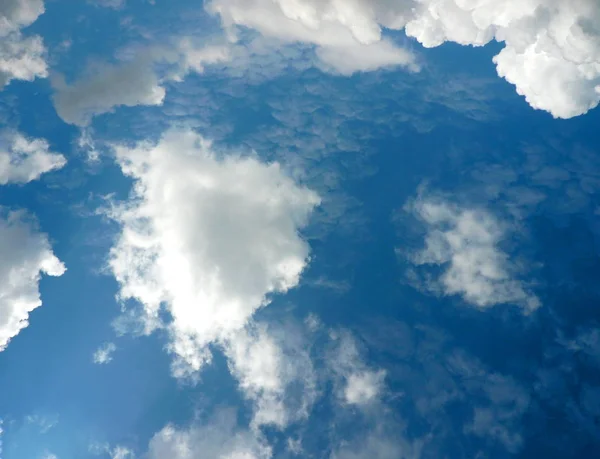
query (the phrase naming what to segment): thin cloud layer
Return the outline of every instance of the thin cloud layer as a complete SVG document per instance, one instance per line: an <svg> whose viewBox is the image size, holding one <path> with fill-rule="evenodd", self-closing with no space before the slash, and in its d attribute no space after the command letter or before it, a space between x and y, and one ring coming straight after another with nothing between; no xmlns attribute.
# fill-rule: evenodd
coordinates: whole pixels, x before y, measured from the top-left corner
<svg viewBox="0 0 600 459"><path fill-rule="evenodd" d="M317 46L317 52L324 62L342 73L351 73L356 70L369 70L392 65L414 65L414 59L410 53L389 41L384 34L385 29L403 30L426 47L436 47L448 41L464 45L482 46L494 40L504 43L505 47L494 59L499 75L514 85L532 107L550 112L554 117L567 118L580 115L597 106L600 99L600 34L594 25L600 20L600 4L594 0L559 1L555 0L502 0L491 2L472 0L402 0L394 2L387 0L276 0L211 0L207 10L220 15L226 28L241 26L252 28L264 35L288 42L303 42Z"/></svg>
<svg viewBox="0 0 600 459"><path fill-rule="evenodd" d="M386 374L385 370L378 370L371 368L365 361L351 333L343 332L333 332L331 337L335 344L328 358L329 363L338 389L338 397L345 405L366 406L378 402L382 394Z"/></svg>
<svg viewBox="0 0 600 459"><path fill-rule="evenodd" d="M170 350L174 355L173 373L179 377L193 376L211 357L208 346L212 343L223 343L242 330L257 309L267 304L270 293L285 292L296 285L308 259L309 246L298 234L320 199L314 192L297 184L285 174L278 163L266 164L252 157L219 156L209 142L191 130L170 130L156 144L142 143L132 148L118 146L115 150L118 161L124 173L135 180L130 201L115 207L111 215L123 227L111 252L109 266L120 285L121 301L132 299L142 306L145 331L149 334L155 327L167 327L171 337ZM170 319L166 325L161 320L161 310L168 312Z"/></svg>
<svg viewBox="0 0 600 459"><path fill-rule="evenodd" d="M491 214L481 209L464 208L444 200L425 196L420 196L407 207L426 225L425 247L411 256L411 261L418 266L423 265L439 265L443 271L438 279L433 279L425 286L446 295L461 295L465 301L479 308L484 309L500 304L514 304L522 307L525 312L530 312L540 307L540 300L518 279L519 269L502 249L500 243L506 238L504 225Z"/></svg>
<svg viewBox="0 0 600 459"><path fill-rule="evenodd" d="M0 135L0 185L4 185L12 183L23 184L38 179L42 174L62 168L66 163L65 156L51 152L48 142L43 139L29 139L20 133L16 132L5 132Z"/></svg>
<svg viewBox="0 0 600 459"><path fill-rule="evenodd" d="M153 436L149 444L148 459L190 459L200 457L219 459L267 459L271 457L271 449L261 441L255 432L238 427L235 412L228 410L223 410L206 425L196 425L180 429L174 426L168 426Z"/></svg>
<svg viewBox="0 0 600 459"><path fill-rule="evenodd" d="M93 362L97 364L106 364L111 362L113 358L113 355L117 348L115 344L111 342L107 342L109 343L105 343L96 350L93 355Z"/></svg>
<svg viewBox="0 0 600 459"><path fill-rule="evenodd" d="M21 30L35 22L40 15L44 13L44 2L40 0L5 0L0 5L0 90L13 80L21 80L32 81L37 77L47 77L47 65L45 59L45 50L42 39L38 36L26 37L22 35Z"/></svg>
<svg viewBox="0 0 600 459"><path fill-rule="evenodd" d="M18 335L21 330L28 326L29 313L42 305L39 289L39 282L42 274L53 276L61 276L66 270L64 265L53 253L46 234L40 233L35 222L24 211L12 211L0 210L0 252L2 256L0 263L0 316L0 351L4 350L11 339Z"/></svg>

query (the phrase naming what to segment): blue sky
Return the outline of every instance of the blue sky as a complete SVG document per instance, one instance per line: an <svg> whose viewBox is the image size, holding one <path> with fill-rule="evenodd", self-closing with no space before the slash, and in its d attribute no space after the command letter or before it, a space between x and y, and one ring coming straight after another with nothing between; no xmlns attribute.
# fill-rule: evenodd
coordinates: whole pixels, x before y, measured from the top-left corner
<svg viewBox="0 0 600 459"><path fill-rule="evenodd" d="M417 0L208 0L88 0L7 0L0 9L0 459L276 459L567 458L594 457L600 449L600 354L599 293L600 139L597 134L600 93L600 9L594 0L561 3L549 0L481 2Z"/></svg>

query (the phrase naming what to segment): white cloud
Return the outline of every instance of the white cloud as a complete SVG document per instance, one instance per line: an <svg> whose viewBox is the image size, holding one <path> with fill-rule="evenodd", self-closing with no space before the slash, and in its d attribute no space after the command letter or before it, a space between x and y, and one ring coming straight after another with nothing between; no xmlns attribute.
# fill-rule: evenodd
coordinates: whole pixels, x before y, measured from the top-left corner
<svg viewBox="0 0 600 459"><path fill-rule="evenodd" d="M374 370L366 364L352 335L346 331L331 333L335 346L328 358L329 364L337 381L338 391L338 396L346 405L366 406L379 401L384 388L384 382L386 374L385 370Z"/></svg>
<svg viewBox="0 0 600 459"><path fill-rule="evenodd" d="M380 27L374 19L372 6L365 2L353 0L349 1L336 0L323 2L295 0L213 0L208 5L208 11L220 15L222 21L232 36L235 36L235 26L243 26L255 29L265 36L287 43L303 42L317 46L317 54L326 67L344 74L372 70L382 67L402 65L416 69L416 63L412 54L381 35Z"/></svg>
<svg viewBox="0 0 600 459"><path fill-rule="evenodd" d="M0 137L0 185L4 185L10 183L26 183L37 179L44 173L61 168L66 164L66 160L64 156L51 152L48 142L43 139L29 139L17 132L4 132Z"/></svg>
<svg viewBox="0 0 600 459"><path fill-rule="evenodd" d="M272 425L283 428L291 422L306 419L317 395L316 381L317 377L308 351L309 347L300 331L290 326L267 327L261 324L248 327L234 336L225 344L225 352L228 357L231 374L239 381L239 386L245 397L253 401L254 405L252 427L263 425Z"/></svg>
<svg viewBox="0 0 600 459"><path fill-rule="evenodd" d="M376 399L380 393L382 384L386 373L382 370L377 372L367 371L349 374L344 392L345 403L357 405L364 405Z"/></svg>
<svg viewBox="0 0 600 459"><path fill-rule="evenodd" d="M417 265L441 265L444 269L438 280L432 281L429 286L435 290L439 288L444 295L460 295L469 303L483 309L499 304L509 303L519 305L527 312L531 312L540 306L540 300L524 286L516 277L519 273L518 267L502 249L500 245L506 237L506 229L502 222L485 210L476 208L464 208L441 199L421 195L407 207L426 225L425 248L412 256L412 261Z"/></svg>
<svg viewBox="0 0 600 459"><path fill-rule="evenodd" d="M113 354L117 348L115 344L111 342L107 342L109 343L105 343L96 350L93 355L93 362L97 364L106 364L111 362L113 358Z"/></svg>
<svg viewBox="0 0 600 459"><path fill-rule="evenodd" d="M271 457L271 449L263 443L256 433L237 427L235 412L225 410L220 413L207 425L192 426L188 428L180 429L173 426L167 426L155 435L150 441L148 455L148 459L191 459L201 457L216 459L267 459Z"/></svg>
<svg viewBox="0 0 600 459"><path fill-rule="evenodd" d="M133 459L135 456L133 452L128 448L121 446L117 446L111 451L110 456L111 454L111 459Z"/></svg>
<svg viewBox="0 0 600 459"><path fill-rule="evenodd" d="M600 34L596 25L600 19L600 6L596 0L559 1L555 0L399 0L211 0L208 10L219 14L226 28L239 25L255 29L264 35L285 41L302 42L316 45L323 61L345 73L350 73L352 64L343 59L352 56L358 70L366 70L393 64L409 64L413 62L410 54L388 41L382 33L385 28L405 31L428 48L450 41L463 45L481 46L495 39L506 46L494 59L498 74L516 86L517 92L525 97L532 107L548 111L555 117L568 118L582 114L597 105L600 99Z"/></svg>
<svg viewBox="0 0 600 459"><path fill-rule="evenodd" d="M11 338L15 337L23 328L27 327L29 313L42 304L38 287L41 275L60 276L65 272L65 267L52 252L47 236L39 232L36 224L24 211L9 211L3 210L0 219L0 251L2 258L0 265L0 350L5 349Z"/></svg>
<svg viewBox="0 0 600 459"><path fill-rule="evenodd" d="M269 293L284 292L296 285L308 258L309 246L298 234L320 199L315 193L296 184L277 163L266 164L253 157L217 154L207 140L190 130L171 130L164 134L157 144L146 142L132 148L115 146L116 155L123 172L135 180L130 201L114 208L111 216L123 226L110 255L110 268L120 285L120 300L134 299L142 306L145 331L149 334L155 327L166 326L172 339L169 348L175 357L173 368L175 376L183 377L195 375L211 357L208 345L225 343L239 334L257 309L269 303ZM161 323L159 313L162 307L169 313L171 320L167 325ZM259 341L251 351L262 352L264 341Z"/></svg>
<svg viewBox="0 0 600 459"><path fill-rule="evenodd" d="M30 25L44 12L44 2L40 0L5 0L0 5L0 89L14 79L31 81L38 77L47 77L47 66L44 58L45 50L42 40L39 36L25 37L21 34L21 29Z"/></svg>

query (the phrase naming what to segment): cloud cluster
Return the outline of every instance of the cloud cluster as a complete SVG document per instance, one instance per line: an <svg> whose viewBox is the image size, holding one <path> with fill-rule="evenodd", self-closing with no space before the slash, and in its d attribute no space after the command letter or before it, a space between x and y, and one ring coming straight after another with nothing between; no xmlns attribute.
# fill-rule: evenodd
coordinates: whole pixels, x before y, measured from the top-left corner
<svg viewBox="0 0 600 459"><path fill-rule="evenodd" d="M46 235L39 232L36 223L24 211L10 211L2 210L0 217L0 251L2 258L0 265L0 318L0 350L4 349L12 338L28 325L29 313L42 304L38 285L42 274L53 276L61 276L65 271L65 267L62 263L53 253Z"/></svg>
<svg viewBox="0 0 600 459"><path fill-rule="evenodd" d="M254 158L231 155L220 156L204 138L189 130L170 130L156 143L142 143L132 148L120 145L115 148L117 158L124 173L135 180L130 201L115 207L111 214L122 228L110 256L110 268L119 283L121 300L135 299L143 308L143 317L146 333L159 326L167 326L171 336L170 350L176 358L173 367L174 375L182 377L194 375L211 357L209 344L223 343L242 331L256 310L269 303L268 294L286 291L296 285L308 258L309 247L298 234L320 198L312 191L297 184L285 174L278 163L266 164ZM166 325L161 322L161 313L165 309L171 319Z"/></svg>
<svg viewBox="0 0 600 459"><path fill-rule="evenodd" d="M437 280L430 281L428 287L447 295L461 295L468 303L483 309L499 304L509 303L521 306L528 313L540 307L540 301L517 277L519 270L517 266L502 249L500 244L506 237L503 223L485 210L474 208L464 208L439 198L424 196L420 196L407 206L426 226L425 247L410 257L416 265L441 265L444 270Z"/></svg>
<svg viewBox="0 0 600 459"><path fill-rule="evenodd" d="M482 46L495 39L506 46L494 59L499 75L516 86L517 92L524 96L532 107L548 111L555 117L568 118L582 114L595 107L600 100L600 33L595 25L600 19L600 5L594 0L577 0L568 2L553 0L501 0L490 2L475 0L402 0L393 2L388 0L242 0L212 0L208 5L208 11L219 14L226 28L241 26L255 29L264 35L286 42L302 42L315 45L319 55L325 63L343 73L401 64L410 65L414 63L413 55L386 38L385 29L403 30L426 47L435 47L449 41L463 45Z"/></svg>
<svg viewBox="0 0 600 459"><path fill-rule="evenodd" d="M43 139L29 139L20 133L9 131L0 134L0 185L5 185L11 183L23 184L38 179L42 174L62 168L66 164L66 160L63 155L51 152L48 142Z"/></svg>
<svg viewBox="0 0 600 459"><path fill-rule="evenodd" d="M37 77L47 77L47 65L44 57L45 49L40 36L24 37L20 30L30 25L44 12L44 0L5 0L0 5L0 90L14 79L32 81Z"/></svg>

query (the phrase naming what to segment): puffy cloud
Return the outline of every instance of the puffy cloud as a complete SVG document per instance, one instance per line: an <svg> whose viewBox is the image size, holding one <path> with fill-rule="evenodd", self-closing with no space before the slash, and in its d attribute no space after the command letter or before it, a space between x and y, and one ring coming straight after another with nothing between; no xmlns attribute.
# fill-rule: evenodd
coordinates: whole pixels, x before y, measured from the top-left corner
<svg viewBox="0 0 600 459"><path fill-rule="evenodd" d="M31 25L44 11L44 2L40 0L6 0L0 6L0 89L14 79L31 81L38 77L47 77L47 66L44 58L45 50L42 40L39 36L25 37L21 34L21 28Z"/></svg>
<svg viewBox="0 0 600 459"><path fill-rule="evenodd" d="M43 0L4 0L0 5L0 34L4 35L8 32L15 31L32 24L44 11L44 4Z"/></svg>
<svg viewBox="0 0 600 459"><path fill-rule="evenodd" d="M362 1L340 1L336 0L323 2L295 0L213 0L208 5L209 11L219 15L231 34L235 34L234 26L243 26L255 29L264 35L288 43L302 42L315 45L319 57L327 67L344 74L350 74L357 71L367 71L382 67L402 65L417 68L412 54L381 35L372 5Z"/></svg>
<svg viewBox="0 0 600 459"><path fill-rule="evenodd" d="M600 5L594 0L577 0L569 2L557 0L500 0L492 2L479 0L323 0L211 0L208 10L219 14L226 26L240 25L255 29L264 35L282 40L315 44L324 62L345 73L351 73L350 64L343 58L353 56L358 71L394 64L412 64L411 54L388 41L382 33L383 29L404 29L407 35L415 38L426 47L435 47L449 41L464 45L482 46L495 39L506 45L494 59L498 74L514 85L532 107L548 111L555 117L568 118L582 114L597 105L600 99L600 34L596 25L600 19Z"/></svg>
<svg viewBox="0 0 600 459"><path fill-rule="evenodd" d="M291 422L308 418L310 409L317 396L316 382L317 378L308 350L309 348L300 330L296 330L291 326L267 327L260 324L247 327L244 331L237 333L226 343L225 351L229 359L230 372L239 382L240 388L245 397L254 402L253 426L273 425L283 428Z"/></svg>
<svg viewBox="0 0 600 459"><path fill-rule="evenodd" d="M417 265L440 265L445 268L438 280L434 280L427 286L448 295L461 295L468 303L483 309L499 304L509 303L521 306L527 312L531 312L540 306L540 300L516 277L519 273L518 267L501 248L501 243L506 237L506 226L491 214L482 209L461 207L441 199L432 197L420 196L407 207L426 225L425 247L410 258Z"/></svg>
<svg viewBox="0 0 600 459"><path fill-rule="evenodd" d="M266 164L253 157L217 154L207 140L190 130L170 130L157 143L143 142L134 147L116 146L115 152L123 172L135 180L130 200L113 208L112 217L123 226L110 254L110 269L119 283L121 300L133 299L142 306L145 332L149 333L156 327L166 326L171 336L170 350L175 356L173 371L179 377L192 376L211 358L209 344L226 342L242 331L256 310L269 303L268 294L286 291L296 285L308 258L309 246L298 234L315 206L319 204L319 197L312 191L295 183L277 163ZM251 357L265 351L272 352L267 340L259 339L249 351ZM161 308L169 312L170 320L166 325L161 322Z"/></svg>
<svg viewBox="0 0 600 459"><path fill-rule="evenodd" d="M190 459L200 457L219 459L267 459L271 457L271 451L254 432L238 428L235 413L225 410L220 413L207 425L192 426L188 428L180 429L173 426L167 426L155 435L150 441L148 455L148 459Z"/></svg>
<svg viewBox="0 0 600 459"><path fill-rule="evenodd" d="M53 276L61 276L65 271L65 267L62 263L53 253L46 235L39 232L36 224L24 211L9 211L3 210L0 219L0 251L2 258L0 265L0 319L0 350L5 349L10 340L28 325L28 317L30 312L42 305L38 285L42 274Z"/></svg>
<svg viewBox="0 0 600 459"><path fill-rule="evenodd" d="M93 355L93 362L97 364L106 364L111 362L113 357L112 356L114 352L115 352L117 348L115 344L111 342L107 342L109 343L105 343L96 350Z"/></svg>
<svg viewBox="0 0 600 459"><path fill-rule="evenodd" d="M51 152L48 142L43 139L29 139L17 132L4 132L0 137L0 185L5 185L9 183L26 183L37 179L44 173L61 168L66 164L66 160L64 156Z"/></svg>

